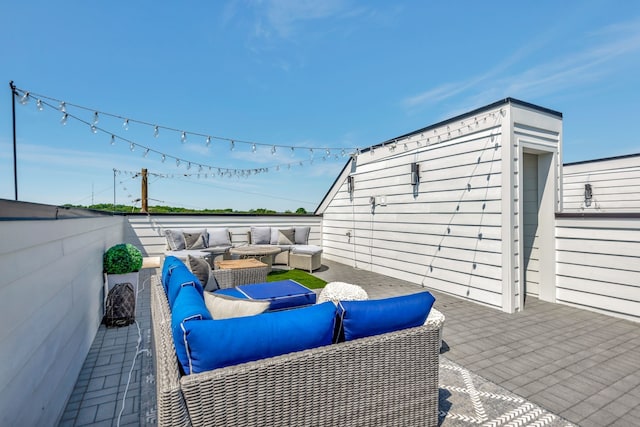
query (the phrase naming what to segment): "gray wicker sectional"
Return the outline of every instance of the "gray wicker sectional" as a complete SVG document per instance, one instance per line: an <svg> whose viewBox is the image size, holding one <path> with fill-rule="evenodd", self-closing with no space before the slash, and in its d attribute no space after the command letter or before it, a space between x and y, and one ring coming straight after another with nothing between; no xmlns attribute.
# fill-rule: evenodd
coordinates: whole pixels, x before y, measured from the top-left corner
<svg viewBox="0 0 640 427"><path fill-rule="evenodd" d="M152 331L157 393L158 426L414 426L437 426L438 392L439 332L442 322L430 320L422 326L288 354L189 375L181 375L171 331L171 314L160 276L153 276L151 282L151 301Z"/></svg>

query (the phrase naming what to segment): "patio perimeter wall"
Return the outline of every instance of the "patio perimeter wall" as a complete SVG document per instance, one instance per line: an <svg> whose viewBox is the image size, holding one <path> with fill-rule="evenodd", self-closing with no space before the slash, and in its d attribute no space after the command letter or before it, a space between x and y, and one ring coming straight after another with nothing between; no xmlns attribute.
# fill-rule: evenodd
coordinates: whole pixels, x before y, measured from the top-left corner
<svg viewBox="0 0 640 427"><path fill-rule="evenodd" d="M232 234L232 243L236 246L247 243L247 233L252 226L271 226L281 228L286 228L294 226L311 226L309 244L321 245L322 223L322 217L317 215L276 214L270 215L235 214L136 214L128 216L128 223L126 241L137 245L148 256L156 256L163 255L166 249L166 240L164 236L164 229L201 229L228 228Z"/></svg>
<svg viewBox="0 0 640 427"><path fill-rule="evenodd" d="M556 219L556 293L558 302L640 322L640 215L602 214L559 214Z"/></svg>
<svg viewBox="0 0 640 427"><path fill-rule="evenodd" d="M122 242L124 234L124 217L98 216L85 218L18 220L2 218L0 225L0 325L0 426L41 426L56 424L63 412L103 316L103 292L102 257L105 250L113 244ZM4 218L8 209L0 209ZM25 212L22 217L35 216Z"/></svg>

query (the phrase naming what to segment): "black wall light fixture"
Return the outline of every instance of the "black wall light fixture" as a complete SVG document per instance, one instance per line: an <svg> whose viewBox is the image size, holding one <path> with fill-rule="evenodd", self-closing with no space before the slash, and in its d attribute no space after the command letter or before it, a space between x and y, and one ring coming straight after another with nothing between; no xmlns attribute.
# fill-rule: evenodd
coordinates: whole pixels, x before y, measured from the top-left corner
<svg viewBox="0 0 640 427"><path fill-rule="evenodd" d="M593 193L591 184L585 184L584 191L584 200L585 206L589 207L591 204L593 196Z"/></svg>
<svg viewBox="0 0 640 427"><path fill-rule="evenodd" d="M415 163L411 163L411 184L412 186L416 186L419 184L420 180L420 171L419 164L414 162Z"/></svg>

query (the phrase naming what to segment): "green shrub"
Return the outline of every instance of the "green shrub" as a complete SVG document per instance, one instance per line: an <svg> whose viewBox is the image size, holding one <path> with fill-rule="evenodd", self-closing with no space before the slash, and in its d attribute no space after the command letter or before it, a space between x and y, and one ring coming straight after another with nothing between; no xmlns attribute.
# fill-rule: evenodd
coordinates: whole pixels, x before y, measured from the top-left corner
<svg viewBox="0 0 640 427"><path fill-rule="evenodd" d="M142 266L142 254L138 248L130 244L119 244L111 247L105 252L103 260L104 272L108 274L124 274L139 271Z"/></svg>

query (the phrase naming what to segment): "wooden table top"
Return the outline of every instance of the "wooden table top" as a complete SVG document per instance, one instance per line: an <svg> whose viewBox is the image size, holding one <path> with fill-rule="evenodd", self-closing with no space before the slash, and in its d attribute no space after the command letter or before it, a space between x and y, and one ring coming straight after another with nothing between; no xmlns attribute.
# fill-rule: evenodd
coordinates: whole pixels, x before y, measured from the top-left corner
<svg viewBox="0 0 640 427"><path fill-rule="evenodd" d="M217 267L221 269L237 269L250 268L265 267L268 265L263 263L256 259L248 258L249 259L229 260L221 260L216 263Z"/></svg>

